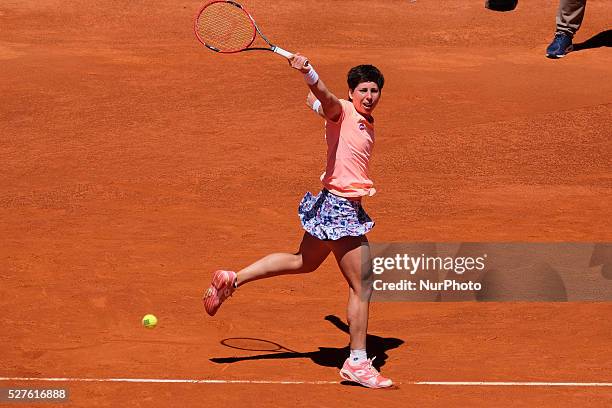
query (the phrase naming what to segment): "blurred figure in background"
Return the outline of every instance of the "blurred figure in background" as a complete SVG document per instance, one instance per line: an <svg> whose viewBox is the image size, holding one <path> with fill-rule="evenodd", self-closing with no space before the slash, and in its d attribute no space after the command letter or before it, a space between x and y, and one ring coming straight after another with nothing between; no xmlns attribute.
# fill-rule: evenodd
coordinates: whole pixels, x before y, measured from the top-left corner
<svg viewBox="0 0 612 408"><path fill-rule="evenodd" d="M583 20L586 4L586 0L560 0L556 20L556 32L554 38L546 51L547 58L556 59L561 58L573 50L573 45L572 41L573 37L580 27Z"/></svg>

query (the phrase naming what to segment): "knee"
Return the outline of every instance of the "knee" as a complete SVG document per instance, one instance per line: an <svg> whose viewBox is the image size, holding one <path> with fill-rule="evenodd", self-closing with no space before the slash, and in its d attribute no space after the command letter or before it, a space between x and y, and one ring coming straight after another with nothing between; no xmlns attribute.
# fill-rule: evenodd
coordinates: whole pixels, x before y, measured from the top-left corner
<svg viewBox="0 0 612 408"><path fill-rule="evenodd" d="M297 273L308 273L312 272L317 269L318 265L315 265L305 259L301 253L300 253L293 255L295 256L294 261L294 266L293 270Z"/></svg>
<svg viewBox="0 0 612 408"><path fill-rule="evenodd" d="M361 281L356 284L350 286L351 295L357 298L362 301L369 301L371 297L373 292L373 288L371 282L365 281Z"/></svg>

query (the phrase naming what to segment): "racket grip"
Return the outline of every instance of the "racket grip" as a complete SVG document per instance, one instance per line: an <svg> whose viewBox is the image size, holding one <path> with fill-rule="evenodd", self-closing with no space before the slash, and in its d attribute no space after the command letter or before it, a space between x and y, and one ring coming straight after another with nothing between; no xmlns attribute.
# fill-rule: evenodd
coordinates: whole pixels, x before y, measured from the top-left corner
<svg viewBox="0 0 612 408"><path fill-rule="evenodd" d="M292 53L285 50L277 46L272 47L272 51L288 59L292 57L293 55Z"/></svg>
<svg viewBox="0 0 612 408"><path fill-rule="evenodd" d="M281 48L277 46L273 46L272 51L288 59L290 59L293 55L292 53ZM304 64L305 68L306 67L310 65L308 61L307 60Z"/></svg>

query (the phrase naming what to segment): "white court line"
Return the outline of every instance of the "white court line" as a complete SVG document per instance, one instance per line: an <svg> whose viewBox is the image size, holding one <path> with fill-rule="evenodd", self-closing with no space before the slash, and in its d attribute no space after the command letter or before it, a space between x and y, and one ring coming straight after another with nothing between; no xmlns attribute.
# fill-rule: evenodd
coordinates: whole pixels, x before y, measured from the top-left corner
<svg viewBox="0 0 612 408"><path fill-rule="evenodd" d="M287 384L291 385L300 384L316 385L327 384L339 384L339 381L302 381L246 380L231 380L209 379L157 379L135 378L44 378L22 377L0 377L0 381L31 381L54 382L108 382L131 383L181 383L204 384Z"/></svg>
<svg viewBox="0 0 612 408"><path fill-rule="evenodd" d="M107 382L130 383L180 383L203 384L255 384L304 385L322 385L339 384L339 381L302 381L246 380L196 379L157 379L135 378L49 378L23 377L0 377L0 381L30 381L53 382ZM612 387L612 382L505 382L495 381L489 382L485 381L479 382L454 382L414 381L412 382L395 383L397 384L418 385L451 386L529 386L552 387Z"/></svg>
<svg viewBox="0 0 612 408"><path fill-rule="evenodd" d="M612 383L606 382L501 382L497 381L487 382L439 382L421 381L412 383L410 384L423 385L436 385L459 386L543 386L548 387L552 386L569 387L612 387Z"/></svg>

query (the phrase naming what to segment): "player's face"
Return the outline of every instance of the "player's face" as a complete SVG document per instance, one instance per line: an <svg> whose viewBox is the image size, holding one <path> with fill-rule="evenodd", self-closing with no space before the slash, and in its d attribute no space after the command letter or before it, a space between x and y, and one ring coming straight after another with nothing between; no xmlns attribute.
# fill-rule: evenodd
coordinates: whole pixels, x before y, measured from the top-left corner
<svg viewBox="0 0 612 408"><path fill-rule="evenodd" d="M353 104L358 112L369 116L375 108L380 98L380 90L378 86L375 82L360 82L353 91L349 90L349 95L353 102Z"/></svg>

